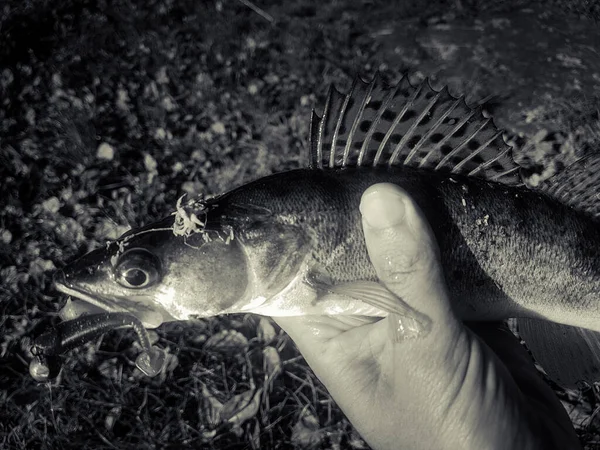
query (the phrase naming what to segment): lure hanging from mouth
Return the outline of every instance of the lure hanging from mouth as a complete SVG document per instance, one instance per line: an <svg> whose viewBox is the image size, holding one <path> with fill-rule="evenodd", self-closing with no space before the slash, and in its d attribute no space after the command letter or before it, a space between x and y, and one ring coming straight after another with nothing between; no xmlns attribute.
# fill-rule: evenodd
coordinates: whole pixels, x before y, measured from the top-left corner
<svg viewBox="0 0 600 450"><path fill-rule="evenodd" d="M59 323L56 327L43 333L35 340L31 350L34 358L30 363L30 375L38 381L47 381L56 370L57 357L71 350L97 338L107 331L131 328L135 331L143 351L136 359L135 365L146 375L152 377L157 375L163 367L165 356L161 350L152 346L147 331L139 320L133 316L123 313L102 313L98 314L85 315L75 319Z"/></svg>
<svg viewBox="0 0 600 450"><path fill-rule="evenodd" d="M463 321L497 321L516 317L520 333L539 363L563 387L600 379L600 154L588 154L550 179L531 185L528 172L515 162L512 151L490 119L444 89L436 92L427 81L415 87L404 77L397 86L388 87L378 75L370 83L357 78L348 94L331 87L322 116L312 114L308 168L273 174L212 198L177 204L175 214L135 230L66 266L54 279L58 291L76 298L75 309L85 313L84 304L137 318L144 327L152 328L169 321L186 320L232 313L251 313L269 316L340 315L372 321L394 312L427 330L427 320L379 284L364 242L358 205L363 192L373 184L385 182L399 185L416 201L430 223L438 245L453 308ZM91 336L114 325L110 321L88 322L82 318L56 333L45 354L58 353L78 340L69 333Z"/></svg>

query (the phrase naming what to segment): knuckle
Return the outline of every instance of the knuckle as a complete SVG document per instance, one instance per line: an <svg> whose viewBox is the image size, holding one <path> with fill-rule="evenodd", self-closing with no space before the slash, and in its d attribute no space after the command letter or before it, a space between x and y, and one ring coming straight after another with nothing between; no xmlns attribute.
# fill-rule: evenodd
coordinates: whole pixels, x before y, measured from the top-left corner
<svg viewBox="0 0 600 450"><path fill-rule="evenodd" d="M391 279L407 275L413 273L418 270L419 254L401 254L388 254L379 259L378 264L378 268L382 275L387 279Z"/></svg>
<svg viewBox="0 0 600 450"><path fill-rule="evenodd" d="M420 279L424 276L427 277L429 273L435 272L435 254L427 246L418 246L411 251L387 252L379 257L374 263L379 278L383 281L401 285L410 285L416 278Z"/></svg>

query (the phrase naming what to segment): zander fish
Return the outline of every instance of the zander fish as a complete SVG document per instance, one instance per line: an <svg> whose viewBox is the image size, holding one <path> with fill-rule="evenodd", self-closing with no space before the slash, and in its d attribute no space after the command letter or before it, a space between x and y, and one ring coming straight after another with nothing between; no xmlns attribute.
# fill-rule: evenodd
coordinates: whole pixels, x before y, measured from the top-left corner
<svg viewBox="0 0 600 450"><path fill-rule="evenodd" d="M146 327L156 327L165 322L241 312L275 316L315 314L382 317L393 311L403 315L407 308L379 284L365 247L358 205L363 191L377 182L393 182L407 191L423 210L438 240L442 263L456 313L465 321L493 321L518 317L519 332L548 374L564 386L600 380L600 155L587 156L533 189L527 182L527 172L514 161L512 151L490 119L444 89L436 92L427 81L414 88L405 77L396 87L387 87L378 75L369 83L357 78L346 95L331 87L322 116L313 113L310 135L310 166L262 178L216 197L180 203L172 216L124 234L121 238L80 258L56 274L56 289L77 299L62 310L63 318L74 317L93 308L134 317ZM81 318L75 331L62 327L63 336L46 335L45 349L56 349L75 335L82 339L91 325ZM106 313L93 320L93 327L105 330L112 316Z"/></svg>

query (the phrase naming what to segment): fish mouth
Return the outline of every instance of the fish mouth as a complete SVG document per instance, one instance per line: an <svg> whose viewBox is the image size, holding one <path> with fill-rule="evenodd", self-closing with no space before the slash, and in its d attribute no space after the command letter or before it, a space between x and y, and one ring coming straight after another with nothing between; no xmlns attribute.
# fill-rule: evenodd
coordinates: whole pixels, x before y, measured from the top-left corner
<svg viewBox="0 0 600 450"><path fill-rule="evenodd" d="M69 287L61 282L55 281L54 285L56 290L64 294L77 298L104 310L108 312L112 312L127 311L123 308L118 308L112 305L104 299L93 296L85 292Z"/></svg>
<svg viewBox="0 0 600 450"><path fill-rule="evenodd" d="M150 303L145 303L140 300L134 301L130 297L122 296L104 296L96 295L85 290L71 286L70 287L64 275L59 272L55 275L54 286L57 291L72 297L86 304L108 313L126 313L135 317L142 321L147 328L155 328L166 321L174 320L168 313L159 307ZM67 320L73 313L75 318L82 314L98 313L92 309L78 307L67 307L66 303L58 314L64 313L63 319Z"/></svg>

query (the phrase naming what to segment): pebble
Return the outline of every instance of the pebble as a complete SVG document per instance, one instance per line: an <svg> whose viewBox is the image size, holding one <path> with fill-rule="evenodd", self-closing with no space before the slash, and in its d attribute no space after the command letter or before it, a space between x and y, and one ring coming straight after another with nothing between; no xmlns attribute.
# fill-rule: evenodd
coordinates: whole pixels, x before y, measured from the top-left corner
<svg viewBox="0 0 600 450"><path fill-rule="evenodd" d="M97 158L104 160L109 161L113 160L115 152L115 149L109 144L105 142L103 142L98 146L96 154Z"/></svg>
<svg viewBox="0 0 600 450"><path fill-rule="evenodd" d="M147 171L150 172L156 172L157 168L157 162L150 154L146 153L144 155L144 165Z"/></svg>
<svg viewBox="0 0 600 450"><path fill-rule="evenodd" d="M43 210L52 214L56 214L59 211L60 207L60 202L58 198L54 196L53 196L42 202L42 206Z"/></svg>
<svg viewBox="0 0 600 450"><path fill-rule="evenodd" d="M5 229L0 229L0 241L5 244L10 244L12 240L12 234L9 230Z"/></svg>
<svg viewBox="0 0 600 450"><path fill-rule="evenodd" d="M218 121L220 122L216 122L211 125L211 130L215 133L221 135L225 133L225 126L222 122Z"/></svg>

